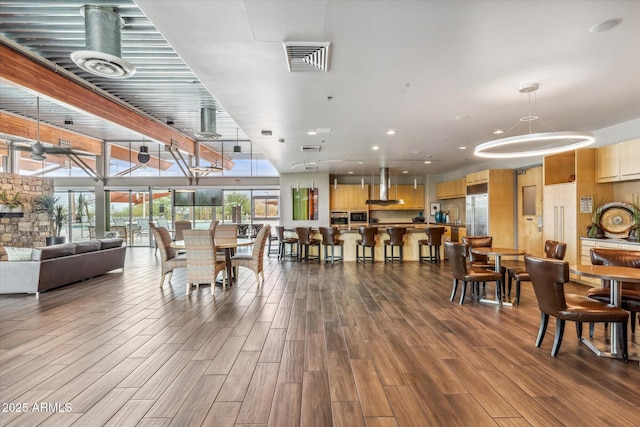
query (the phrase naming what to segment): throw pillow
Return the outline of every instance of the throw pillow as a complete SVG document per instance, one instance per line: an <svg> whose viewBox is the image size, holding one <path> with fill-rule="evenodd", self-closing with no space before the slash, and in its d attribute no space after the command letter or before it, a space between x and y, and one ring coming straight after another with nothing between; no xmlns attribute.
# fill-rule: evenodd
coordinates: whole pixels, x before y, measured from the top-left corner
<svg viewBox="0 0 640 427"><path fill-rule="evenodd" d="M30 248L14 247L4 247L7 254L8 261L30 261L31 257L32 249Z"/></svg>

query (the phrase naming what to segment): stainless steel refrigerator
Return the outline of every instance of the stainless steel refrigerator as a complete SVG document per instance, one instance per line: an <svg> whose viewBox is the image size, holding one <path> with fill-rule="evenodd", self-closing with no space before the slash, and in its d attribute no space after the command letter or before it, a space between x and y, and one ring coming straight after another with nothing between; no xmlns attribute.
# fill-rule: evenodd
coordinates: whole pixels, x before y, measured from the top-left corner
<svg viewBox="0 0 640 427"><path fill-rule="evenodd" d="M489 232L488 227L488 193L483 193L479 194L466 195L466 234L469 236L487 236Z"/></svg>

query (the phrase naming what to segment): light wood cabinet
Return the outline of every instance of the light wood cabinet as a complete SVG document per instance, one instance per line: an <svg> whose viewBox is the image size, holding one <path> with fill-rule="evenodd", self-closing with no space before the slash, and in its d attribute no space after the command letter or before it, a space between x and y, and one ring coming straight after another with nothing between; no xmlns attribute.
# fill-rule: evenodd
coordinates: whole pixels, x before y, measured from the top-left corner
<svg viewBox="0 0 640 427"><path fill-rule="evenodd" d="M476 173L467 174L466 179L466 186L484 183L487 183L489 180L489 170L483 170L485 171L474 172Z"/></svg>
<svg viewBox="0 0 640 427"><path fill-rule="evenodd" d="M345 185L338 185L336 186L330 186L330 211L349 211L349 188Z"/></svg>
<svg viewBox="0 0 640 427"><path fill-rule="evenodd" d="M436 199L440 200L456 198L462 198L466 196L466 177L448 181L436 184Z"/></svg>
<svg viewBox="0 0 640 427"><path fill-rule="evenodd" d="M619 158L620 147L619 143L607 146L597 148L596 163L596 168L597 182L605 182L618 181L620 178L620 156Z"/></svg>
<svg viewBox="0 0 640 427"><path fill-rule="evenodd" d="M611 184L596 184L596 149L590 148L583 148L545 157L543 164L544 181L545 185L543 191L543 241L550 240L558 240L567 243L567 252L564 259L572 265L582 261L580 249L580 237L586 236L587 228L592 223L591 212L581 212L580 205L580 197L595 197L605 200L610 200L613 196Z"/></svg>
<svg viewBox="0 0 640 427"><path fill-rule="evenodd" d="M365 184L364 188L359 184L343 184L335 186L330 186L330 211L368 211L369 207L366 203L369 197L369 186Z"/></svg>
<svg viewBox="0 0 640 427"><path fill-rule="evenodd" d="M625 142L619 144L619 154L620 164L619 168L620 172L620 181L629 180L633 180L640 179L640 139L636 139Z"/></svg>
<svg viewBox="0 0 640 427"><path fill-rule="evenodd" d="M602 183L607 182L624 181L640 179L640 139L636 139L620 143L597 148L597 157L596 170L597 182Z"/></svg>

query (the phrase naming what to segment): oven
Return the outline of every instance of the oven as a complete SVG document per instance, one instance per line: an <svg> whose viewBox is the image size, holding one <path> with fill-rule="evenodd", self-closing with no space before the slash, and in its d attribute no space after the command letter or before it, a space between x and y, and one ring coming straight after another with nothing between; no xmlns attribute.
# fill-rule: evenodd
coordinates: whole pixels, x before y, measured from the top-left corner
<svg viewBox="0 0 640 427"><path fill-rule="evenodd" d="M348 221L349 217L347 212L342 212L334 211L336 212L331 212L330 217L330 224L333 225L348 225Z"/></svg>
<svg viewBox="0 0 640 427"><path fill-rule="evenodd" d="M365 223L365 225L368 221L368 212L364 211L351 211L349 217L350 223Z"/></svg>

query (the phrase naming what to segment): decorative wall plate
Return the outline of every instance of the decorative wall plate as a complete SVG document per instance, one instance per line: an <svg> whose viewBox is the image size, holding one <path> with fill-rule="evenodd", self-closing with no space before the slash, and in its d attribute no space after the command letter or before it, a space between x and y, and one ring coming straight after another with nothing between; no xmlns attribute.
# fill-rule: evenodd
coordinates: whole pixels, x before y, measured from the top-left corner
<svg viewBox="0 0 640 427"><path fill-rule="evenodd" d="M597 209L600 214L600 226L608 237L617 237L619 238L628 236L629 230L635 223L633 212L634 212L634 208L631 204L620 202L611 202L601 206Z"/></svg>

